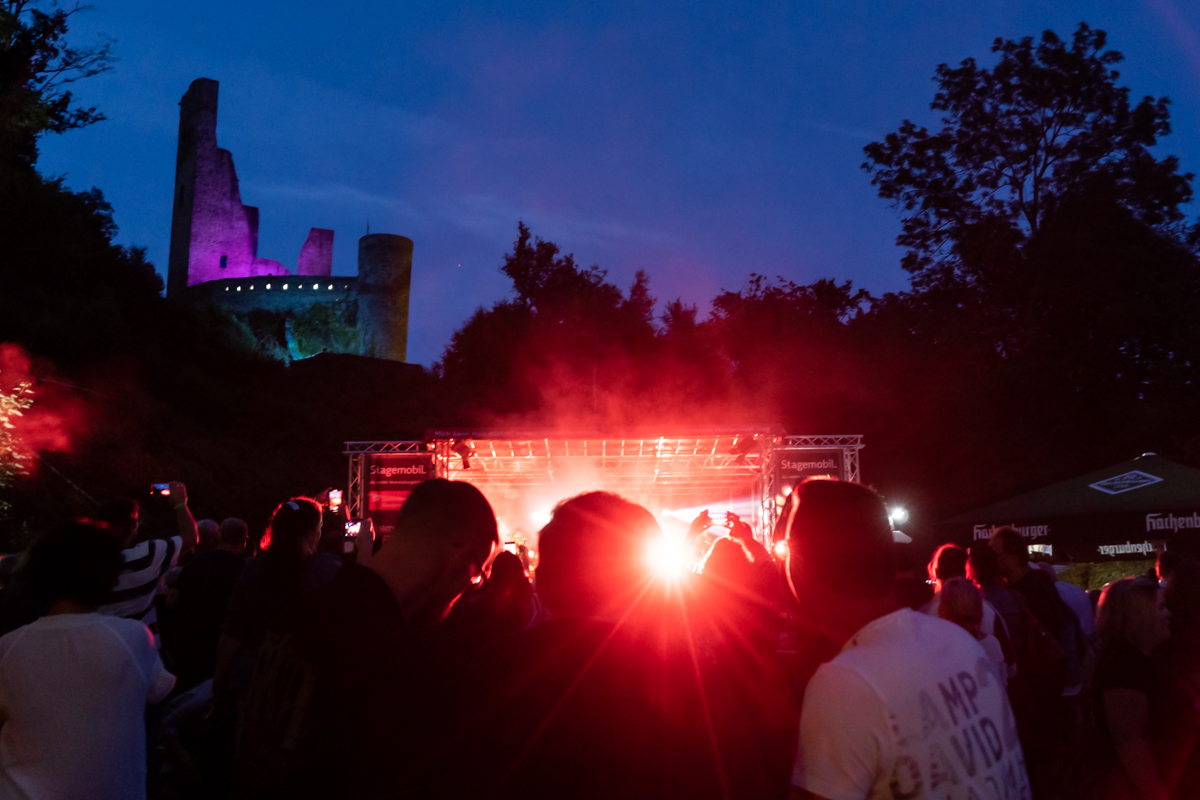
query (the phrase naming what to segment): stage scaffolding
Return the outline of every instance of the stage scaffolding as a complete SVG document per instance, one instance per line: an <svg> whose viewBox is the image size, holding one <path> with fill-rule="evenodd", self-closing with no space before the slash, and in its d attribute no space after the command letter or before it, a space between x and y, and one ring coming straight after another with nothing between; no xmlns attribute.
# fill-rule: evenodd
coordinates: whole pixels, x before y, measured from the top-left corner
<svg viewBox="0 0 1200 800"><path fill-rule="evenodd" d="M347 442L344 453L349 457L348 504L351 517L362 517L365 512L367 461L370 456L429 453L433 457L436 477L472 482L499 508L520 504L527 496L568 492L564 496L595 488L615 492L656 512L724 500L751 501L753 528L762 542L771 542L784 489L774 465L779 457L841 451L843 480L860 481L859 451L863 448L861 435L788 436L778 433L778 428L749 428L691 435L647 437L497 432L434 431L428 441ZM469 455L470 469L464 469L462 456L454 450L455 442L469 442L475 448Z"/></svg>

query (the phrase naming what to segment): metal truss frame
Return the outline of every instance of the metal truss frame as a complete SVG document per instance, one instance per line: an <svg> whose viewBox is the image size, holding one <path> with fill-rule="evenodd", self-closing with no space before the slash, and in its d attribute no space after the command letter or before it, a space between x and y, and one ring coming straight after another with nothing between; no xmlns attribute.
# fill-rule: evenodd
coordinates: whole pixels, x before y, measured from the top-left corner
<svg viewBox="0 0 1200 800"><path fill-rule="evenodd" d="M729 432L680 437L607 437L591 434L562 437L525 434L480 436L473 440L476 448L470 473L463 469L451 447L455 439L438 437L428 442L412 441L346 442L344 452L349 457L348 510L352 517L361 517L365 511L366 457L375 454L433 453L436 477L451 479L482 478L488 487L507 493L519 493L554 480L574 462L585 461L605 471L609 484L633 488L653 484L665 487L707 487L714 490L750 484L761 502L756 507L755 527L763 542L773 544L783 489L770 466L775 450L842 450L844 480L859 481L862 435L777 436L750 429L741 433ZM757 436L758 444L742 456L730 453L740 436Z"/></svg>
<svg viewBox="0 0 1200 800"><path fill-rule="evenodd" d="M345 442L343 454L349 456L349 461L346 500L348 519L358 519L364 517L365 505L365 489L366 485L364 471L366 464L366 457L371 454L395 454L428 452L429 448L424 441L384 441L382 442Z"/></svg>
<svg viewBox="0 0 1200 800"><path fill-rule="evenodd" d="M776 441L772 449L793 451L841 449L843 458L843 480L859 483L861 474L859 452L863 447L861 435L812 435L808 436L785 436ZM791 488L778 485L778 480L773 470L764 467L763 474L762 513L764 538L772 542L786 538L786 532L781 532L776 538L776 530L785 490Z"/></svg>

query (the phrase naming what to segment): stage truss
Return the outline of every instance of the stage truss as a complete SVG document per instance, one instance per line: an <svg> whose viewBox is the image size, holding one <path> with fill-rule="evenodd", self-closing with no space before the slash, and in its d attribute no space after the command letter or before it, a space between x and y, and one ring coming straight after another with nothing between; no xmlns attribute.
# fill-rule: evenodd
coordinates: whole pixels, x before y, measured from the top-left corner
<svg viewBox="0 0 1200 800"><path fill-rule="evenodd" d="M352 518L365 515L367 457L374 455L431 453L437 477L472 482L499 508L519 505L529 497L545 496L557 499L592 489L613 491L656 512L709 502L750 500L755 534L766 543L771 543L784 490L772 466L774 455L842 451L842 479L859 482L862 435L787 436L776 433L777 429L749 429L684 436L634 437L606 437L594 434L538 435L519 433L437 434L428 441L347 442L344 453L349 457L348 504ZM463 457L453 449L456 442L470 439L474 447L468 470L463 468Z"/></svg>

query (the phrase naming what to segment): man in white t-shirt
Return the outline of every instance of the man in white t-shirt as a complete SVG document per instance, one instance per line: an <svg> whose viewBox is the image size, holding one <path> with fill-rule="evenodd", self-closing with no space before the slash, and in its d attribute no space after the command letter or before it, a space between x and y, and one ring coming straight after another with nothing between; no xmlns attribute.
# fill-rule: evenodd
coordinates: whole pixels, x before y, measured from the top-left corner
<svg viewBox="0 0 1200 800"><path fill-rule="evenodd" d="M165 670L148 628L139 622L94 613L123 566L120 550L108 532L90 524L74 523L42 537L31 547L26 568L29 592L49 605L49 614L0 638L0 798L124 800L146 798L146 736L144 716L147 704L163 700L174 686L175 678Z"/></svg>
<svg viewBox="0 0 1200 800"><path fill-rule="evenodd" d="M798 748L793 774L793 798L826 798L830 800L963 799L1029 800L1031 794L1012 712L995 666L972 636L955 624L898 606L892 590L894 571L891 530L882 501L869 488L848 482L809 479L788 497L789 579L806 620L843 648L838 655L818 669L805 690Z"/></svg>

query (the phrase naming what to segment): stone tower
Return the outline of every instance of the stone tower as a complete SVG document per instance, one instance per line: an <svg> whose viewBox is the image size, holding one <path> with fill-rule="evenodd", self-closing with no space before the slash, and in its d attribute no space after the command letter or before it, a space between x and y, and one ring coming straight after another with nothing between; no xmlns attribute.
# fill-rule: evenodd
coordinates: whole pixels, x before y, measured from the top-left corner
<svg viewBox="0 0 1200 800"><path fill-rule="evenodd" d="M358 265L358 309L357 324L360 336L360 353L365 356L406 362L406 350L413 247L412 239L392 234L369 234L359 238Z"/></svg>

